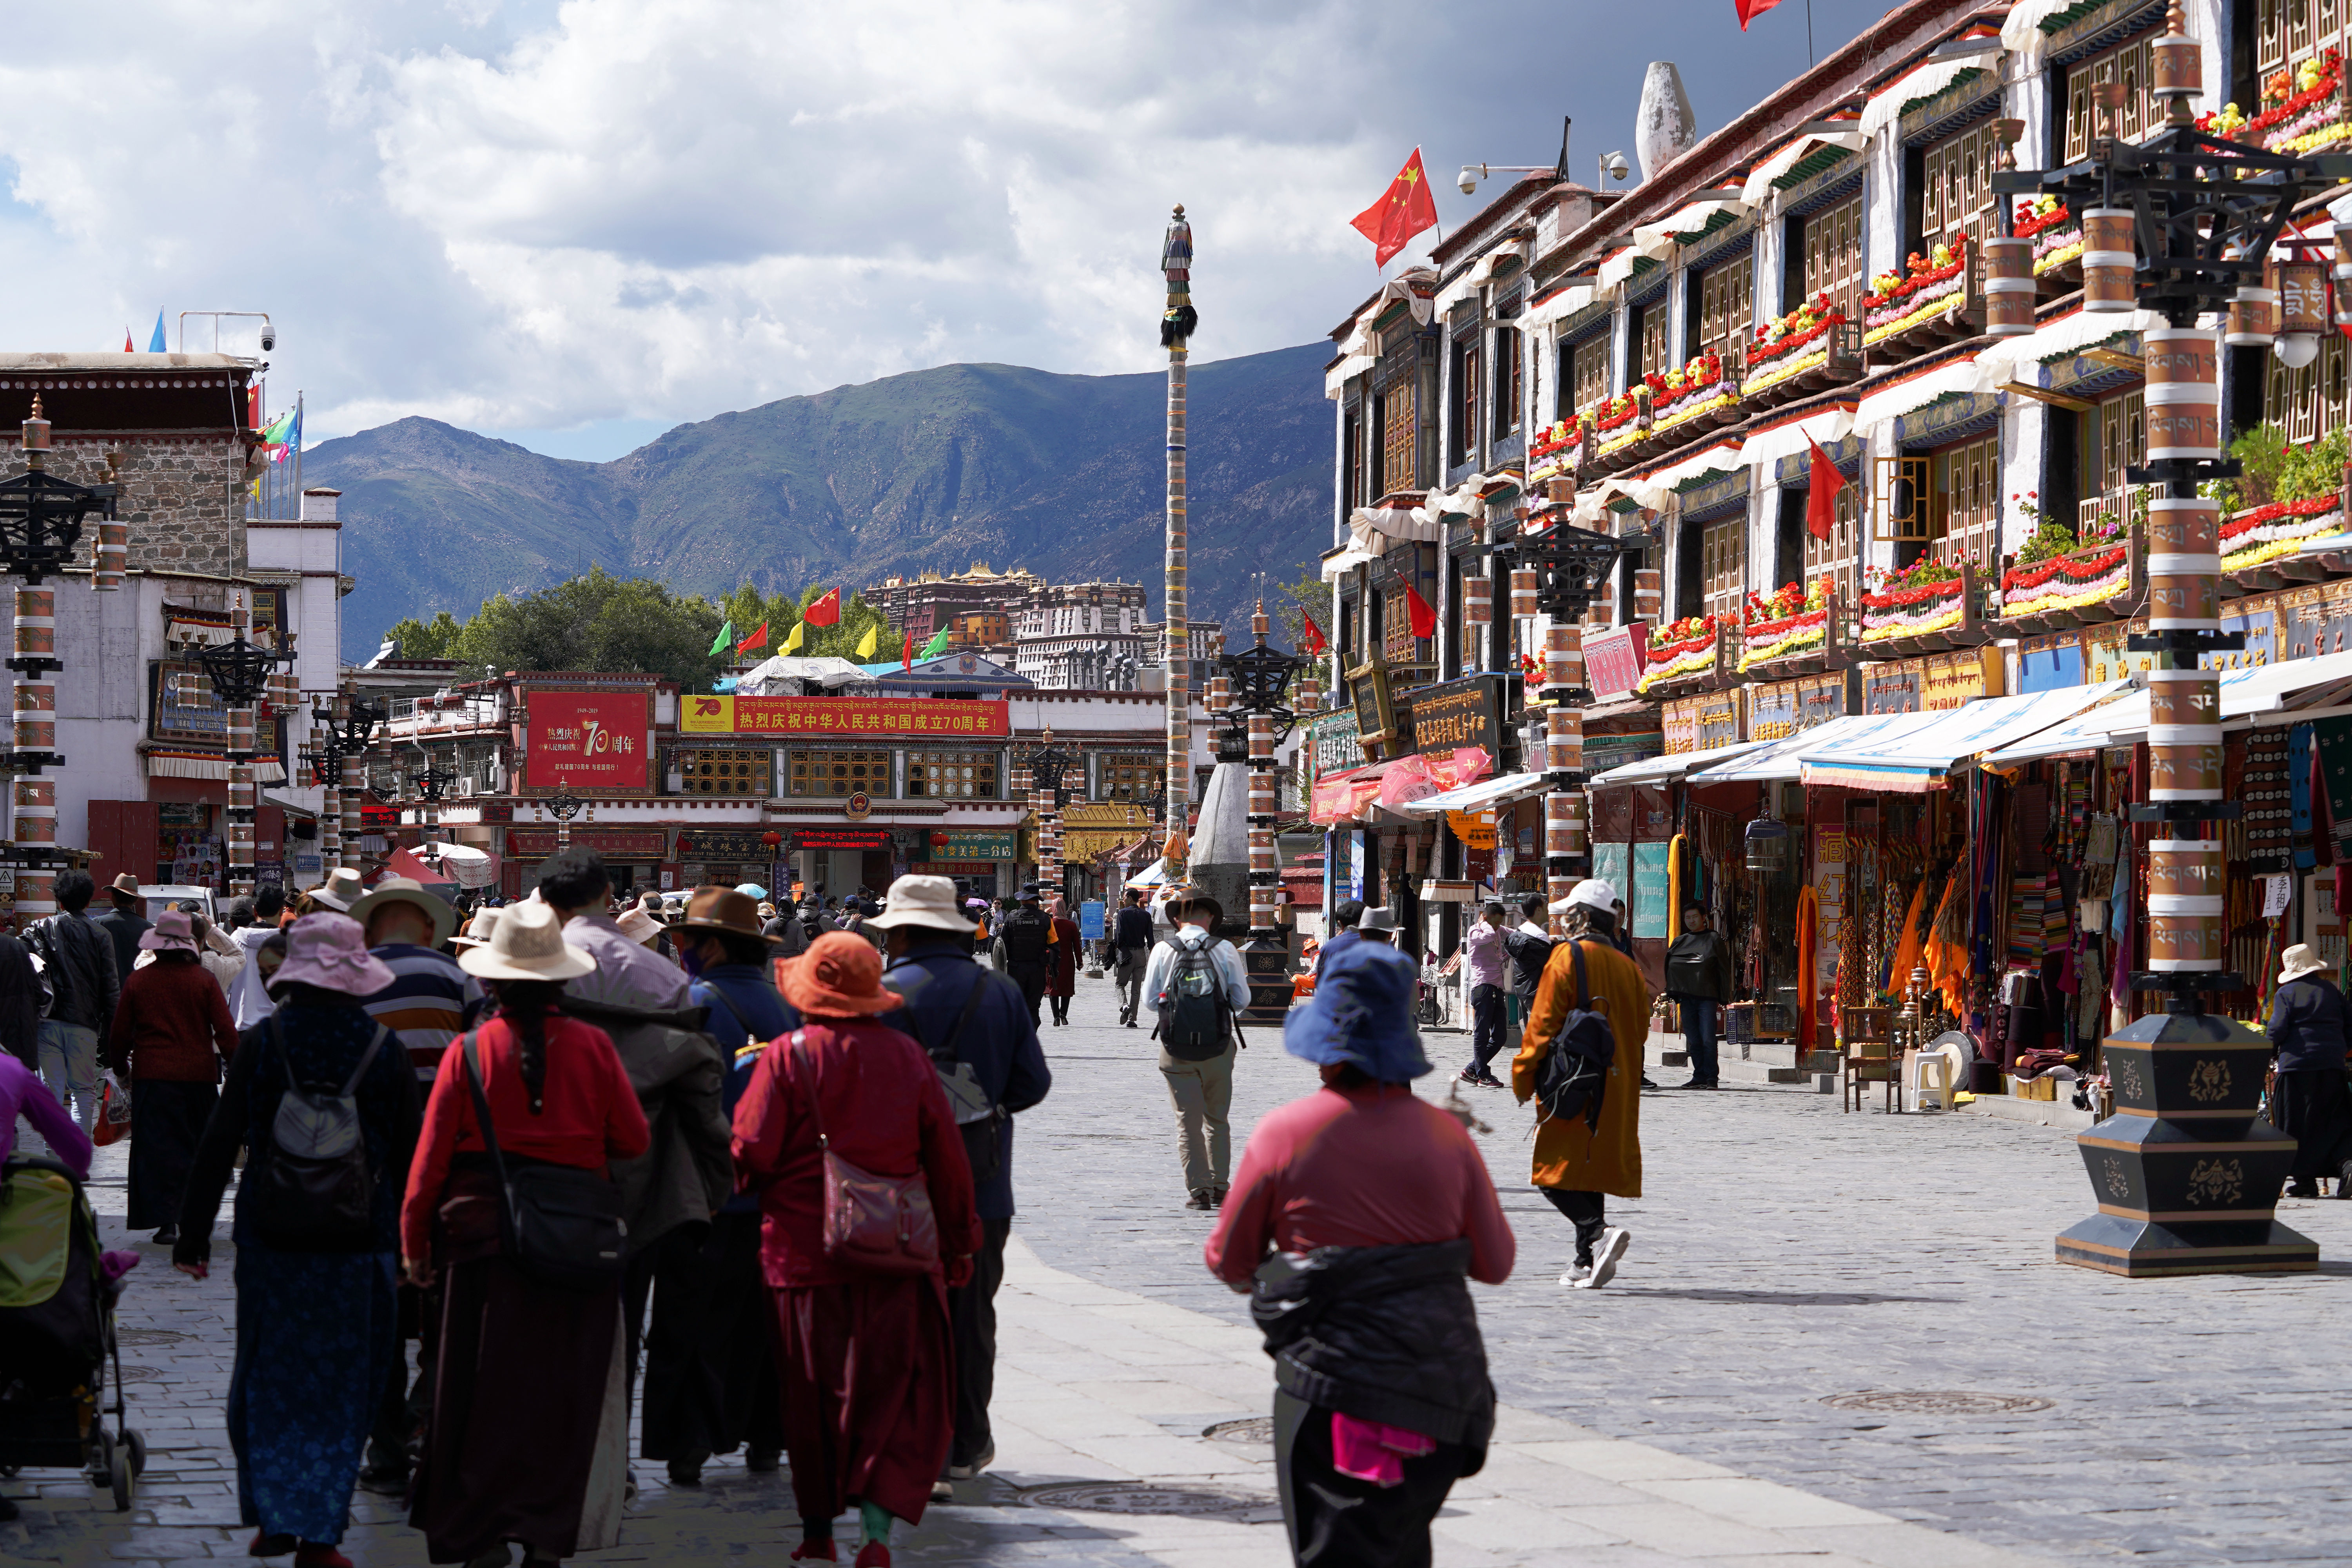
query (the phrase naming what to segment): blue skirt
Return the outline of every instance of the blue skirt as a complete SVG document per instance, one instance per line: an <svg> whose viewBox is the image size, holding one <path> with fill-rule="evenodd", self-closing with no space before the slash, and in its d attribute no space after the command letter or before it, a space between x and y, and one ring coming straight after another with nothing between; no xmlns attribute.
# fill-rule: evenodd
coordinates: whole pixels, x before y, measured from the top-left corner
<svg viewBox="0 0 2352 1568"><path fill-rule="evenodd" d="M336 1544L344 1534L365 1444L400 1348L397 1331L394 1254L389 1253L302 1253L276 1251L249 1241L238 1246L234 1271L237 1297L236 1351L226 1410L227 1431L237 1462L242 1522L269 1534L290 1534L308 1543Z"/></svg>

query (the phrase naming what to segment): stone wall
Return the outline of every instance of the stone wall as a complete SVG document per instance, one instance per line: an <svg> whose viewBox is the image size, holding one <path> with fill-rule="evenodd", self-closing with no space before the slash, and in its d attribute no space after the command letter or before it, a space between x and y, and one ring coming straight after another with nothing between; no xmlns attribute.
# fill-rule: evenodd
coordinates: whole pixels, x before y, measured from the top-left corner
<svg viewBox="0 0 2352 1568"><path fill-rule="evenodd" d="M127 567L233 575L247 570L242 487L243 445L232 435L89 437L58 431L47 464L48 472L78 483L94 484L102 480L107 451L121 452L119 516L129 523Z"/></svg>

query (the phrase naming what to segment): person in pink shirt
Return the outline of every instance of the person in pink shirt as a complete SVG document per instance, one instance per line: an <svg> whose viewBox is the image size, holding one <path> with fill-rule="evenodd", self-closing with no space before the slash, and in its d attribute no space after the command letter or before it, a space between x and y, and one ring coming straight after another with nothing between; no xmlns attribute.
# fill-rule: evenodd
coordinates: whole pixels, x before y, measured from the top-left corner
<svg viewBox="0 0 2352 1568"><path fill-rule="evenodd" d="M92 1143L70 1114L27 1066L13 1054L0 1051L0 1161L11 1156L15 1149L19 1115L49 1144L50 1156L82 1180L87 1178L93 1153Z"/></svg>
<svg viewBox="0 0 2352 1568"><path fill-rule="evenodd" d="M1295 1562L1328 1568L1420 1568L1432 1561L1429 1528L1455 1479L1482 1468L1496 1403L1467 1279L1498 1285L1509 1277L1517 1247L1481 1156L1460 1120L1413 1095L1410 1080L1432 1070L1411 1022L1416 976L1411 959L1389 946L1363 943L1329 956L1311 999L1286 1019L1285 1049L1321 1067L1322 1090L1274 1110L1254 1131L1204 1254L1209 1269L1238 1291L1246 1291L1276 1365L1275 1442L1281 1501Z"/></svg>

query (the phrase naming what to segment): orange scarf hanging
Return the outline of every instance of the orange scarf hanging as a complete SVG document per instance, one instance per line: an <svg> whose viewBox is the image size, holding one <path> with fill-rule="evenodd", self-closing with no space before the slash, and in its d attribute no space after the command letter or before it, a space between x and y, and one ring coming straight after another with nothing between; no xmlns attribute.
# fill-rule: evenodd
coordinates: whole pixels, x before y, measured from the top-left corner
<svg viewBox="0 0 2352 1568"><path fill-rule="evenodd" d="M1918 884L1909 905L1903 931L1890 967L1885 989L1896 996L1902 995L1908 984L1912 970L1919 965L1922 955L1923 932L1921 923L1927 884L1924 877Z"/></svg>
<svg viewBox="0 0 2352 1568"><path fill-rule="evenodd" d="M1797 951L1797 992L1799 1001L1796 1036L1801 1054L1814 1048L1816 1010L1818 1005L1817 948L1818 894L1812 885L1802 886L1798 896L1795 926Z"/></svg>
<svg viewBox="0 0 2352 1568"><path fill-rule="evenodd" d="M1922 943L1920 956L1928 971L1930 988L1942 996L1945 1012L1960 1018L1969 965L1967 942L1948 940L1943 933L1952 922L1955 900L1963 900L1966 879L1956 871L1948 879L1937 915Z"/></svg>

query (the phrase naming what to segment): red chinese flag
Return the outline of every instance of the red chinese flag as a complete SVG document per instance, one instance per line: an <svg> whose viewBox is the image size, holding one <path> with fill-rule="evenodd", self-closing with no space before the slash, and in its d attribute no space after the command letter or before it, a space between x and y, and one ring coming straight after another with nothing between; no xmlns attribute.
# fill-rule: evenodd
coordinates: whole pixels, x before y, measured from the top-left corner
<svg viewBox="0 0 2352 1568"><path fill-rule="evenodd" d="M1409 584L1406 588L1407 604L1412 632L1416 638L1427 638L1434 636L1436 617L1433 608Z"/></svg>
<svg viewBox="0 0 2352 1568"><path fill-rule="evenodd" d="M1836 499L1848 482L1818 443L1808 434L1811 459L1807 511L1807 530L1814 538L1825 542L1831 539L1836 520Z"/></svg>
<svg viewBox="0 0 2352 1568"><path fill-rule="evenodd" d="M1352 220L1352 226L1376 245L1376 265L1383 267L1418 233L1436 226L1437 220L1433 196L1427 184L1420 151L1417 147L1382 197Z"/></svg>
<svg viewBox="0 0 2352 1568"><path fill-rule="evenodd" d="M827 627L838 624L841 610L840 589L836 586L811 603L803 612L803 620L812 626Z"/></svg>
<svg viewBox="0 0 2352 1568"><path fill-rule="evenodd" d="M754 648L764 647L768 643L769 626L764 621L756 631L737 644L735 649L736 653L740 654Z"/></svg>
<svg viewBox="0 0 2352 1568"><path fill-rule="evenodd" d="M914 655L914 640L910 630L906 634L902 652L902 668L910 669L912 658Z"/></svg>
<svg viewBox="0 0 2352 1568"><path fill-rule="evenodd" d="M1325 634L1311 616L1302 608L1304 634L1302 637L1303 650L1310 655L1319 655L1326 651L1328 645Z"/></svg>
<svg viewBox="0 0 2352 1568"><path fill-rule="evenodd" d="M1746 31L1751 20L1756 16L1775 7L1780 0L1734 0L1742 31Z"/></svg>

